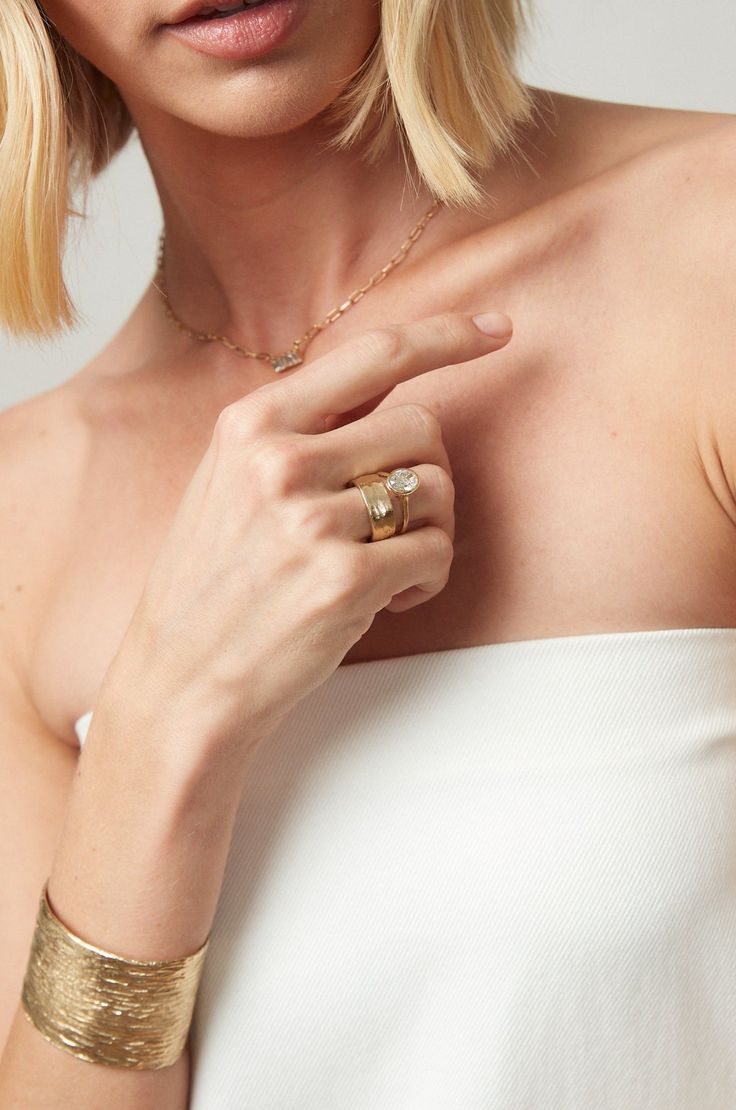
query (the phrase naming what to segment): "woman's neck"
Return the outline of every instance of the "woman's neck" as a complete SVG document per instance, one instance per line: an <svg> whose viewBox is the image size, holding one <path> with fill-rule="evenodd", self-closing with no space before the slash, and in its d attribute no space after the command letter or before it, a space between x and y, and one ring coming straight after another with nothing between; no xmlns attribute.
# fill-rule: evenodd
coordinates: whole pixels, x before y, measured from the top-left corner
<svg viewBox="0 0 736 1110"><path fill-rule="evenodd" d="M388 262L434 200L415 172L409 178L397 139L377 164L368 165L356 150L335 152L324 149L326 133L317 119L304 128L280 135L243 139L206 132L168 116L155 116L140 105L136 114L139 133L160 196L166 232L166 279L172 309L193 329L222 333L253 349L276 352L286 347Z"/></svg>

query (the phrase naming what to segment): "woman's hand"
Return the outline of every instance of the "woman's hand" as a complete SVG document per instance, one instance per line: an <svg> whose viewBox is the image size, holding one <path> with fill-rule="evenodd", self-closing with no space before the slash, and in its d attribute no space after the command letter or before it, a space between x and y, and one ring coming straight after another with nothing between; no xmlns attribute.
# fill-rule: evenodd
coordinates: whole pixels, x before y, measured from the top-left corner
<svg viewBox="0 0 736 1110"><path fill-rule="evenodd" d="M398 382L437 367L465 362L504 345L506 339L485 338L463 314L371 331L284 379L277 379L226 408L176 511L116 656L107 670L68 793L48 882L50 904L68 929L106 951L141 960L172 959L196 951L211 932L251 752L306 693L329 677L381 607L406 608L443 589L452 556L453 495L447 458L436 419L421 404L374 408ZM185 1107L189 1083L186 1052L172 1067L152 1071L95 1067L47 1044L18 1005L0 1068L0 1102L4 1106ZM346 483L363 472L415 464L423 479L413 498L410 530L379 542L365 543L371 531L360 491ZM30 720L24 690L15 705L6 697L0 727L18 741L29 783L59 745ZM14 897L26 906L25 875Z"/></svg>
<svg viewBox="0 0 736 1110"><path fill-rule="evenodd" d="M403 611L435 596L447 582L453 551L454 523L451 471L437 417L421 404L397 404L340 424L335 417L379 401L397 384L431 369L466 362L506 345L509 335L493 337L478 331L469 314L453 313L369 331L287 377L272 381L226 407L219 415L211 442L182 498L170 530L156 558L125 637L103 683L103 692L130 712L132 698L155 735L199 737L209 753L220 744L234 742L246 749L272 731L293 705L334 671L352 645L368 630L378 610ZM411 499L411 522L406 533L368 544L370 521L359 490L346 484L361 474L406 465L414 467L422 479Z"/></svg>

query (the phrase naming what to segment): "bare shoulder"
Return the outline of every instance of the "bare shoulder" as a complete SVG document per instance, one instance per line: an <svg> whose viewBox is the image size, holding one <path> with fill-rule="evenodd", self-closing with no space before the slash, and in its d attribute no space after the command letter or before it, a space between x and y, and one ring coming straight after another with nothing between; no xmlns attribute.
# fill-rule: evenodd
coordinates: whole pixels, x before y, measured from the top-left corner
<svg viewBox="0 0 736 1110"><path fill-rule="evenodd" d="M591 117L610 148L617 150L610 177L612 187L607 198L604 182L601 195L635 228L647 234L639 241L642 253L650 244L670 282L685 276L690 284L690 297L698 297L692 281L702 278L708 291L726 290L723 281L733 279L736 238L734 187L736 180L736 114L611 105L592 102ZM607 129L604 118L609 108L613 108L613 117Z"/></svg>
<svg viewBox="0 0 736 1110"><path fill-rule="evenodd" d="M623 103L576 96L532 87L531 91L536 108L535 116L538 127L554 136L555 146L564 153L565 164L592 172L616 166L651 152L702 140L708 135L723 130L724 134L736 124L736 114Z"/></svg>
<svg viewBox="0 0 736 1110"><path fill-rule="evenodd" d="M727 219L726 234L733 228L732 208L736 167L736 114L666 108L602 101L533 88L536 109L532 145L539 154L537 172L544 180L545 195L580 198L579 212L587 213L625 235L627 223L637 235L646 230L637 247L641 254L648 244L658 243L666 259L668 238L673 249L685 241L691 250L708 249L722 219Z"/></svg>
<svg viewBox="0 0 736 1110"><path fill-rule="evenodd" d="M683 141L669 156L670 184L660 190L661 211L665 217L661 265L662 279L674 290L686 324L685 341L698 404L696 433L703 463L715 493L728 516L736 525L736 115L721 119L717 126L697 131L687 142Z"/></svg>
<svg viewBox="0 0 736 1110"><path fill-rule="evenodd" d="M613 103L551 94L546 110L555 134L574 212L590 249L589 295L606 306L606 320L614 321L626 359L621 363L652 382L661 406L676 399L680 421L711 488L728 517L736 524L736 115Z"/></svg>
<svg viewBox="0 0 736 1110"><path fill-rule="evenodd" d="M702 311L706 298L714 296L713 310L720 295L720 309L725 308L724 297L732 298L736 264L736 114L685 110L612 103L553 94L553 108L559 121L559 150L576 175L576 183L588 188L592 211L621 237L622 245L636 251L628 256L632 265L638 260L653 261L655 278L663 280L663 289L675 294L681 282L695 316L699 300Z"/></svg>
<svg viewBox="0 0 736 1110"><path fill-rule="evenodd" d="M568 175L567 186L584 197L578 209L591 217L592 227L607 232L622 245L611 264L626 263L644 278L661 287L664 295L674 304L680 287L686 295L685 303L678 301L678 311L689 303L694 321L704 324L708 297L713 311L726 309L726 298L732 299L736 265L736 114L683 110L606 102L538 90L542 114L546 112L554 138L550 147Z"/></svg>
<svg viewBox="0 0 736 1110"><path fill-rule="evenodd" d="M634 163L645 174L651 170L650 193L660 203L665 197L670 196L668 210L673 211L681 204L686 204L686 212L700 210L707 221L712 216L726 215L721 206L727 202L731 207L736 169L736 114L662 109L647 109L647 141L638 152ZM660 187L658 191L654 187L658 179ZM694 205L687 205L689 197Z"/></svg>
<svg viewBox="0 0 736 1110"><path fill-rule="evenodd" d="M628 138L630 154L602 179L601 194L606 226L613 229L610 265L622 284L628 276L628 292L642 336L632 336L631 343L645 354L650 373L661 374L665 389L677 380L687 407L682 416L711 489L729 518L736 524L736 181L736 114L658 109L616 109L615 134L620 127Z"/></svg>

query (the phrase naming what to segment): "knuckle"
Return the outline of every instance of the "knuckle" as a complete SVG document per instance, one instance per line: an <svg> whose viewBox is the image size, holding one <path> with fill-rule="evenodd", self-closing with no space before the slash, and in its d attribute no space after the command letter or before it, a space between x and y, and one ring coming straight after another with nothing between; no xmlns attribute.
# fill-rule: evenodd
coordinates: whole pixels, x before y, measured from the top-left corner
<svg viewBox="0 0 736 1110"><path fill-rule="evenodd" d="M400 360L405 354L408 342L405 332L400 326L387 325L382 327L372 329L366 332L360 337L360 341L369 357L381 362L391 362Z"/></svg>
<svg viewBox="0 0 736 1110"><path fill-rule="evenodd" d="M453 542L449 535L443 529L436 526L426 526L427 537L428 541L431 545L431 552L432 558L442 565L446 565L448 571L454 555L454 547Z"/></svg>
<svg viewBox="0 0 736 1110"><path fill-rule="evenodd" d="M216 420L215 431L219 439L226 441L241 442L248 437L250 429L248 416L243 406L238 402L234 402L224 407L219 413Z"/></svg>
<svg viewBox="0 0 736 1110"><path fill-rule="evenodd" d="M254 389L235 404L241 404L247 415L248 425L253 429L255 434L260 434L277 429L283 429L283 420L281 412L281 398L274 388L274 383L266 383Z"/></svg>
<svg viewBox="0 0 736 1110"><path fill-rule="evenodd" d="M278 391L275 382L269 382L261 385L242 398L241 402L249 411L252 420L265 426L277 425L282 426L280 421L281 399L282 394Z"/></svg>
<svg viewBox="0 0 736 1110"><path fill-rule="evenodd" d="M249 472L252 478L265 493L273 497L286 497L303 488L305 481L304 467L305 463L305 448L298 438L284 437L261 442L249 460Z"/></svg>
<svg viewBox="0 0 736 1110"><path fill-rule="evenodd" d="M454 505L455 493L455 488L454 483L449 473L441 466L432 465L429 472L431 476L430 480L433 486L434 492L439 499L444 503Z"/></svg>
<svg viewBox="0 0 736 1110"><path fill-rule="evenodd" d="M249 394L234 401L224 407L218 415L216 422L216 431L219 437L240 443L261 434L273 423L276 412L276 399L270 389L270 383L254 390Z"/></svg>
<svg viewBox="0 0 736 1110"><path fill-rule="evenodd" d="M441 439L442 431L440 421L432 409L420 402L409 402L403 406L405 413L424 436L430 440Z"/></svg>
<svg viewBox="0 0 736 1110"><path fill-rule="evenodd" d="M440 338L448 343L450 347L456 347L467 343L467 338L468 330L463 318L458 313L442 313L436 317L436 322L437 330L440 334Z"/></svg>
<svg viewBox="0 0 736 1110"><path fill-rule="evenodd" d="M317 438L308 434L292 433L287 437L282 438L275 442L280 446L282 464L288 467L290 472L300 480L301 485L312 480L317 472L320 452L320 448Z"/></svg>

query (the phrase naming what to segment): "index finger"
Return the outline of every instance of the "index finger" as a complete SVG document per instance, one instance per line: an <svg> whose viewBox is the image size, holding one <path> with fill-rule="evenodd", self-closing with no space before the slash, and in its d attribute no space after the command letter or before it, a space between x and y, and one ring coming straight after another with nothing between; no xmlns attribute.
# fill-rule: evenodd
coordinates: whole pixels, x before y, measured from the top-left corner
<svg viewBox="0 0 736 1110"><path fill-rule="evenodd" d="M405 324L393 324L370 330L345 342L327 354L300 369L279 386L277 405L286 425L294 431L315 433L323 430L325 416L348 412L391 389L394 385L430 370L472 360L506 345L512 334L512 321L502 313L490 313L493 334L484 333L473 322L471 313L444 313Z"/></svg>

